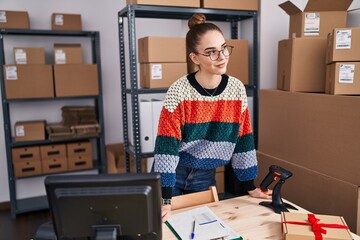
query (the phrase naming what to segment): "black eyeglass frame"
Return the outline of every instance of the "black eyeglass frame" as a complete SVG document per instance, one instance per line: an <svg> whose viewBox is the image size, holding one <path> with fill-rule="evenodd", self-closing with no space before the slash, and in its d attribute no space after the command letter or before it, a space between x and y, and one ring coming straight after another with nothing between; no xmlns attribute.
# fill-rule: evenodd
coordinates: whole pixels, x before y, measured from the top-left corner
<svg viewBox="0 0 360 240"><path fill-rule="evenodd" d="M212 59L211 56L211 54L205 54L197 52L193 52L196 54L199 54L210 58L211 61L217 61L219 59L220 55L221 52L223 54L226 59L228 57L232 54L232 50L234 49L234 46L228 45L226 45L223 49L219 50L215 50L217 51L217 57L216 59ZM226 50L224 49L227 49L229 53L228 55L225 55L224 51Z"/></svg>

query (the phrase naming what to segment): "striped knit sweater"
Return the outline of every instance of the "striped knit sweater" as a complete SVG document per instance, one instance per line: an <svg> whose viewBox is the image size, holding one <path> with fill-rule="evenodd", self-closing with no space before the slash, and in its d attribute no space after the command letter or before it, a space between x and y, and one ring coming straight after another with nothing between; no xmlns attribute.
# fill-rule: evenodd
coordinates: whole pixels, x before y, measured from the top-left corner
<svg viewBox="0 0 360 240"><path fill-rule="evenodd" d="M155 147L154 166L154 171L160 173L162 186L163 198L171 198L173 188L175 184L175 171L178 164L189 167L201 169L208 169L223 166L231 162L232 167L237 177L241 181L255 180L257 173L257 162L249 112L247 105L246 89L240 80L224 74L216 95L212 96L207 95L196 81L194 72L177 80L168 90L161 113Z"/></svg>

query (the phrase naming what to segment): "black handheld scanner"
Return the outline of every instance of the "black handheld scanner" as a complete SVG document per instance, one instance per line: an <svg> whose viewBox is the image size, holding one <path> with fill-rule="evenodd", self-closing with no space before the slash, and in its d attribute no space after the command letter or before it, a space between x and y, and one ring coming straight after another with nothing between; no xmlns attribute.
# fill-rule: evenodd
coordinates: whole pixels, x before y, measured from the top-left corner
<svg viewBox="0 0 360 240"><path fill-rule="evenodd" d="M287 179L292 176L292 173L276 165L271 165L269 168L269 172L263 180L260 185L261 191L266 192L268 189L268 187L272 182L277 181L280 179L283 180Z"/></svg>

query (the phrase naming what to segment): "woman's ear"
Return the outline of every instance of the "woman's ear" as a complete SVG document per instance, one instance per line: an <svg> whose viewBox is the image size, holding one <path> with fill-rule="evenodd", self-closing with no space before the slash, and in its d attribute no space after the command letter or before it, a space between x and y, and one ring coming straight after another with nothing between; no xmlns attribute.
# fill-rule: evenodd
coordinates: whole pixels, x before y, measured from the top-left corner
<svg viewBox="0 0 360 240"><path fill-rule="evenodd" d="M192 60L194 64L199 65L200 65L200 63L196 54L192 52L192 53L189 54L189 58Z"/></svg>

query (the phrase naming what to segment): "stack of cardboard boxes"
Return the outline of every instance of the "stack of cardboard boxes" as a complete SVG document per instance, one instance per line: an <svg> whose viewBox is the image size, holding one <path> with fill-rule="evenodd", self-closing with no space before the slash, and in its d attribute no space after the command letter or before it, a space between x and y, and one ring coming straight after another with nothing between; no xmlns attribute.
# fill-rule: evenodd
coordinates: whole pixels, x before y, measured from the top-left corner
<svg viewBox="0 0 360 240"><path fill-rule="evenodd" d="M352 0L330 1L319 1L309 0L306 7L306 11L302 12L290 2L280 5L283 9L291 5L287 12L291 14L290 21L290 39L279 42L278 83L279 90L261 90L259 98L259 144L258 148L259 172L259 181L266 175L271 164L276 164L292 172L293 176L287 180L283 188L283 197L314 213L343 216L353 232L360 233L360 179L359 175L360 169L358 158L359 154L360 130L357 126L360 118L360 97L325 94L326 64L325 60L327 44L325 38L330 33L334 34L337 28L343 29L346 25L346 9L351 5ZM340 60L334 56L328 62L330 67ZM328 46L332 53L340 51ZM356 35L356 31L352 31L352 39ZM352 46L358 45L352 41Z"/></svg>

